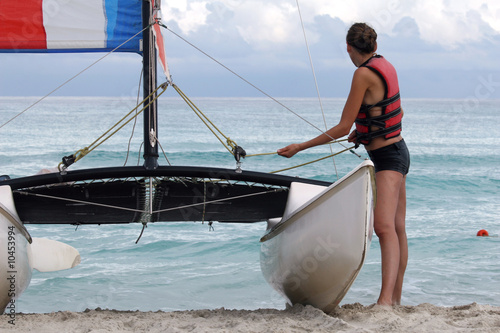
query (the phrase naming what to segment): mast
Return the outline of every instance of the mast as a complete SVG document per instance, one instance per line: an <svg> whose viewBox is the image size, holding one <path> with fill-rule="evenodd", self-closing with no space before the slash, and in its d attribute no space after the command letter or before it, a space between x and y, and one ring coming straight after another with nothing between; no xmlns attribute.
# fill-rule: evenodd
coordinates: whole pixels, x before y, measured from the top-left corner
<svg viewBox="0 0 500 333"><path fill-rule="evenodd" d="M143 31L143 86L144 106L153 101L144 111L144 167L149 170L158 168L158 146L156 138L158 137L157 118L157 102L153 96L146 98L157 88L156 51L154 39L153 28L150 27ZM148 27L152 21L153 13L153 4L151 0L144 0L142 3L142 12L143 28Z"/></svg>

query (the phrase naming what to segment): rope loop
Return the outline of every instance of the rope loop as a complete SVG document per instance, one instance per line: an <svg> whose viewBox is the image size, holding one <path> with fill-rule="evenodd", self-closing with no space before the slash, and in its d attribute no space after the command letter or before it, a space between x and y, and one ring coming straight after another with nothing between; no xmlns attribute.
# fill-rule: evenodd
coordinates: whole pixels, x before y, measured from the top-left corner
<svg viewBox="0 0 500 333"><path fill-rule="evenodd" d="M79 150L74 154L75 158L75 162L76 162L81 159L89 153L90 151L88 147L86 147L84 148Z"/></svg>
<svg viewBox="0 0 500 333"><path fill-rule="evenodd" d="M228 137L227 136L226 141L227 145L233 149L234 152L235 147L239 146L237 144L237 143Z"/></svg>

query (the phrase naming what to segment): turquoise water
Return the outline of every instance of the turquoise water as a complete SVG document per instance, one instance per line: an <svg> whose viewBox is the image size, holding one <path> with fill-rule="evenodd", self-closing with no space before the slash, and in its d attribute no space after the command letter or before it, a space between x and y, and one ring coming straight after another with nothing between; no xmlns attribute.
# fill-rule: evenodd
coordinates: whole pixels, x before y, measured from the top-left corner
<svg viewBox="0 0 500 333"><path fill-rule="evenodd" d="M407 184L408 199L407 224L410 256L404 288L403 303L409 305L425 303L447 306L472 303L500 305L500 237L475 237L478 230L485 229L492 235L500 235L500 166L498 111L500 101L448 100L404 100L404 136L413 158ZM267 285L260 271L259 256L259 240L265 229L265 223L243 225L215 223L213 232L205 222L150 223L139 243L134 244L141 230L141 225L105 226L54 226L27 225L33 237L44 237L69 243L80 251L83 263L71 270L51 273L34 272L31 284L16 304L18 312L48 312L62 310L80 311L95 307L125 310L180 310L224 307L241 309L284 308L284 300ZM42 168L55 167L62 157L88 145L132 107L135 101L124 98L86 98L54 97L46 100L0 129L0 173L17 177L33 174ZM245 148L249 154L274 151L288 143L302 141L316 135L319 131L269 99L202 98L193 100L226 135ZM235 168L234 160L192 112L178 98L168 97L160 102L160 141L171 163L177 165L206 165ZM375 235L366 262L359 276L342 303L359 302L368 306L376 301L380 286L380 259L378 239ZM132 128L132 123L72 168L83 168L123 165ZM345 153L335 158L335 166L330 159L291 171L286 174L332 181L345 174L362 160L353 154ZM242 164L245 170L273 171L329 154L329 148L321 147L303 152L289 160L276 156L250 157ZM324 128L318 102L313 99L282 99L283 103L319 127ZM36 98L2 98L0 112L1 123L28 107ZM142 121L138 120L127 165L142 164L139 149L142 138ZM327 124L332 125L339 119L343 104L343 99L324 99ZM361 147L357 152L365 159L366 154Z"/></svg>

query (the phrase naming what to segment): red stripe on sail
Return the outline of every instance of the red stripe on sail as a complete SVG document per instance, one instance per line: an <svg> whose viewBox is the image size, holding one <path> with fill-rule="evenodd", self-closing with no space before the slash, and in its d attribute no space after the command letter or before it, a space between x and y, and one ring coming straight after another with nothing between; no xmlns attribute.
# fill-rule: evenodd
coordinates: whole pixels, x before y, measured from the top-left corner
<svg viewBox="0 0 500 333"><path fill-rule="evenodd" d="M156 35L156 39L157 49L159 54L158 55L159 59L165 73L167 71L167 67L165 49L164 42L160 27L157 23L153 27L155 31Z"/></svg>
<svg viewBox="0 0 500 333"><path fill-rule="evenodd" d="M42 0L21 1L17 0L2 0L0 4L0 49L46 49L47 47L45 30L43 24Z"/></svg>
<svg viewBox="0 0 500 333"><path fill-rule="evenodd" d="M158 58L163 69L163 71L166 76L167 80L171 80L169 72L168 65L166 59L166 55L164 41L161 31L160 25L156 23L153 27L153 32L155 36L155 45L158 52ZM160 19L157 17L158 13L159 12L154 12L154 18L156 22ZM152 0L152 4L153 8L156 8L157 3L155 2L158 0Z"/></svg>

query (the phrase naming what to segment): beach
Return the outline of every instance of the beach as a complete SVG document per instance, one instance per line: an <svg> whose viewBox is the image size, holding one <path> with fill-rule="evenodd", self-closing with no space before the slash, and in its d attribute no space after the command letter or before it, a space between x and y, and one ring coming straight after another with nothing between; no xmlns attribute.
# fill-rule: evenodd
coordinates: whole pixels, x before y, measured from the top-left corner
<svg viewBox="0 0 500 333"><path fill-rule="evenodd" d="M152 312L104 310L99 308L80 312L65 311L42 314L15 314L14 326L9 315L3 315L0 324L0 332L84 332L88 333L109 332L270 332L439 332L500 332L500 307L474 303L467 305L448 307L441 307L426 303L415 306L384 307L375 305L364 306L358 303L343 305L329 314L310 306L295 305L284 310L272 309L240 310L220 309L165 312L161 311Z"/></svg>

